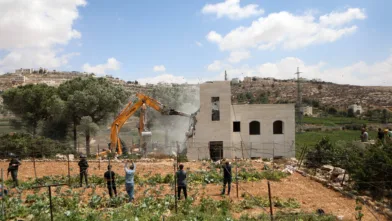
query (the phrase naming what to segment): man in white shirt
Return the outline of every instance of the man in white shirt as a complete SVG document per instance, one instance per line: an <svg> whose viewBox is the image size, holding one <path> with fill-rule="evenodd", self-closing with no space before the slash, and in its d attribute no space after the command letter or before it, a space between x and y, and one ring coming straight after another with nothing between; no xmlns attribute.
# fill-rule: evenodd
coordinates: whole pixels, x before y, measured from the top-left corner
<svg viewBox="0 0 392 221"><path fill-rule="evenodd" d="M136 166L133 161L131 161L132 165L131 165L128 170L128 164L129 160L127 160L124 167L125 175L125 181L126 191L129 197L129 202L132 202L134 199L134 178Z"/></svg>

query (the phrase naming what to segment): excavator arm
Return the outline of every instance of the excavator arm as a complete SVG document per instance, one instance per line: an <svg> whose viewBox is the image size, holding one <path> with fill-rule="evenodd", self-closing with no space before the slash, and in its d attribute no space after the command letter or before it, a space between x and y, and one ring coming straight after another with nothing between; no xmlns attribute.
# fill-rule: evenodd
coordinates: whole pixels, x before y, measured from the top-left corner
<svg viewBox="0 0 392 221"><path fill-rule="evenodd" d="M128 103L126 107L121 111L112 124L111 127L110 143L109 150L101 153L97 154L97 156L102 156L107 154L107 153L117 149L117 153L122 156L122 146L118 135L121 128L124 124L139 108L143 107L144 112L147 105L148 106L154 109L159 112L163 115L178 115L187 117L191 117L193 115L184 114L186 113L179 112L173 109L169 109L156 100L144 94L138 93L136 96L138 97L138 101L133 104L132 101ZM142 118L139 123L139 133L142 133L144 128L144 116L142 113L141 116Z"/></svg>

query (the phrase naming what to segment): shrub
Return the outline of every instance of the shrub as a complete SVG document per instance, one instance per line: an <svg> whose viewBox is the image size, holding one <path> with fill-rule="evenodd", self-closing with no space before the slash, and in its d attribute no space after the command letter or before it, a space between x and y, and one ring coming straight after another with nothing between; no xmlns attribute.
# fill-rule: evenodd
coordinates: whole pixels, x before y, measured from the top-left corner
<svg viewBox="0 0 392 221"><path fill-rule="evenodd" d="M72 153L70 145L46 138L38 136L34 137L28 134L18 133L13 134L7 134L0 136L0 150L3 155L1 157L8 158L8 154L11 152L18 155L22 158L31 156L40 157L44 156L47 157L54 157L58 153Z"/></svg>
<svg viewBox="0 0 392 221"><path fill-rule="evenodd" d="M332 143L328 137L323 137L315 146L313 150L309 151L306 156L306 160L305 165L309 168L317 168L323 165L327 164L340 165L340 163L342 151L338 146L332 144Z"/></svg>

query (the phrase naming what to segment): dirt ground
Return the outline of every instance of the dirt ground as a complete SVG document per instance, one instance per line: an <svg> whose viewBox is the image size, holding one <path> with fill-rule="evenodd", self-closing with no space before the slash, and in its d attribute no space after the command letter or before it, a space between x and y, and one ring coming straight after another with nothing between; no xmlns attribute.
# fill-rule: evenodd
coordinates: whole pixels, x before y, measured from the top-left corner
<svg viewBox="0 0 392 221"><path fill-rule="evenodd" d="M340 194L312 180L297 173L293 174L279 182L270 182L271 186L272 196L278 197L282 199L295 198L301 205L301 210L308 212L313 212L320 208L327 213L331 213L338 216L343 216L345 220L355 220L355 209L356 205L355 200L347 198ZM255 196L259 196L268 197L267 180L255 182L239 182L239 200L236 196L235 183L232 187L232 192L229 198L235 202L241 200L241 194L246 191ZM143 163L136 163L136 172L141 175L149 173L154 174L158 173L164 175L173 172L173 161L161 161L163 162ZM37 177L56 175L68 175L67 162L36 162L36 169ZM216 200L223 199L219 194L221 190L221 186L216 184L210 184L203 188L196 188L199 192L197 193L189 191L188 195L194 195L199 199L201 196L210 197ZM23 162L19 170L19 177L22 181L30 178L34 178L34 168L32 162ZM98 163L90 162L89 174L95 174L101 177L106 170L107 162L102 162L100 168ZM388 220L387 218L373 211L377 218L374 217L367 207L363 206L364 220ZM203 166L201 162L190 162L184 164L186 169L191 171L203 169L206 169L208 164ZM124 175L123 168L124 164L119 162L112 162L113 170L119 174ZM76 175L80 172L76 162L71 162L71 175ZM146 187L140 187L136 186L136 200L141 198ZM163 195L171 192L170 185L164 185ZM6 171L8 164L7 162L0 162L0 168ZM252 165L257 168L261 168L264 164L253 162ZM259 213L263 211L262 209L247 210L248 213L252 212ZM99 195L106 191L106 188L100 188L96 191ZM124 192L124 188L119 186L118 191ZM90 190L86 189L86 195Z"/></svg>

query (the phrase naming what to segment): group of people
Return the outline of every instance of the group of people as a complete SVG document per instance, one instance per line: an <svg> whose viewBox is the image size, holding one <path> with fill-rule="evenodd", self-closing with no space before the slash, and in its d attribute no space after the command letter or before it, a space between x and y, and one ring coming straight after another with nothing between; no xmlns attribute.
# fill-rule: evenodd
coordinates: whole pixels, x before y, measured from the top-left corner
<svg viewBox="0 0 392 221"><path fill-rule="evenodd" d="M134 180L136 168L135 162L128 160L124 161L125 183L125 188L127 193L129 197L129 201L132 202L134 199L134 194L135 184ZM175 175L177 184L178 195L177 196L180 201L181 196L181 192L183 192L184 198L187 199L187 174L184 169L184 165L180 164L178 167L178 170ZM116 173L112 170L112 166L108 164L107 170L104 174L104 178L107 184L107 186L110 197L117 196L116 181ZM222 166L223 174L223 189L221 193L223 196L226 191L226 185L228 186L227 195L229 195L231 190L232 175L230 162L226 161ZM14 183L14 187L18 187L18 170L21 163L16 155L12 155L9 165L8 170L7 177L10 172ZM82 187L83 179L88 187L88 171L89 165L87 159L85 155L81 155L78 164L80 171L80 187ZM3 188L0 184L0 191Z"/></svg>
<svg viewBox="0 0 392 221"><path fill-rule="evenodd" d="M380 128L378 128L378 139L385 142L386 141L391 141L392 139L392 130L389 128L387 128L383 130Z"/></svg>
<svg viewBox="0 0 392 221"><path fill-rule="evenodd" d="M129 202L133 202L134 198L135 183L134 181L136 166L134 162L127 160L124 165L125 179L125 188L127 193L129 197ZM187 175L184 169L184 165L180 164L176 173L177 191L177 197L179 201L181 198L181 191L183 194L185 199L187 199ZM104 174L104 178L107 183L107 186L110 197L113 197L113 192L115 196L117 196L116 181L116 173L112 170L112 166L109 164L107 170ZM221 193L223 196L226 191L226 185L228 186L227 195L230 195L232 179L231 165L227 160L223 166L222 164L223 176L223 189ZM88 161L83 156L79 162L80 172L80 186L82 186L83 177L84 179L85 177L86 185L88 185L87 178ZM132 164L129 167L129 162Z"/></svg>
<svg viewBox="0 0 392 221"><path fill-rule="evenodd" d="M124 166L125 176L125 183L126 191L129 197L130 202L134 200L134 177L136 166L132 160L131 164L128 168L128 165L129 161L126 161ZM116 197L117 195L116 181L116 174L112 169L112 165L108 165L107 170L104 174L104 178L107 184L107 186L110 197L113 197L113 193ZM82 187L83 182L83 178L85 181L87 187L88 185L88 170L89 166L87 161L86 156L82 155L80 160L78 163L78 165L80 169L80 187Z"/></svg>
<svg viewBox="0 0 392 221"><path fill-rule="evenodd" d="M380 128L378 128L378 132L377 134L378 140L382 141L383 142L392 141L392 130L390 128L386 128L383 130ZM365 126L361 129L361 133L360 138L362 142L368 142L369 140L369 136Z"/></svg>

